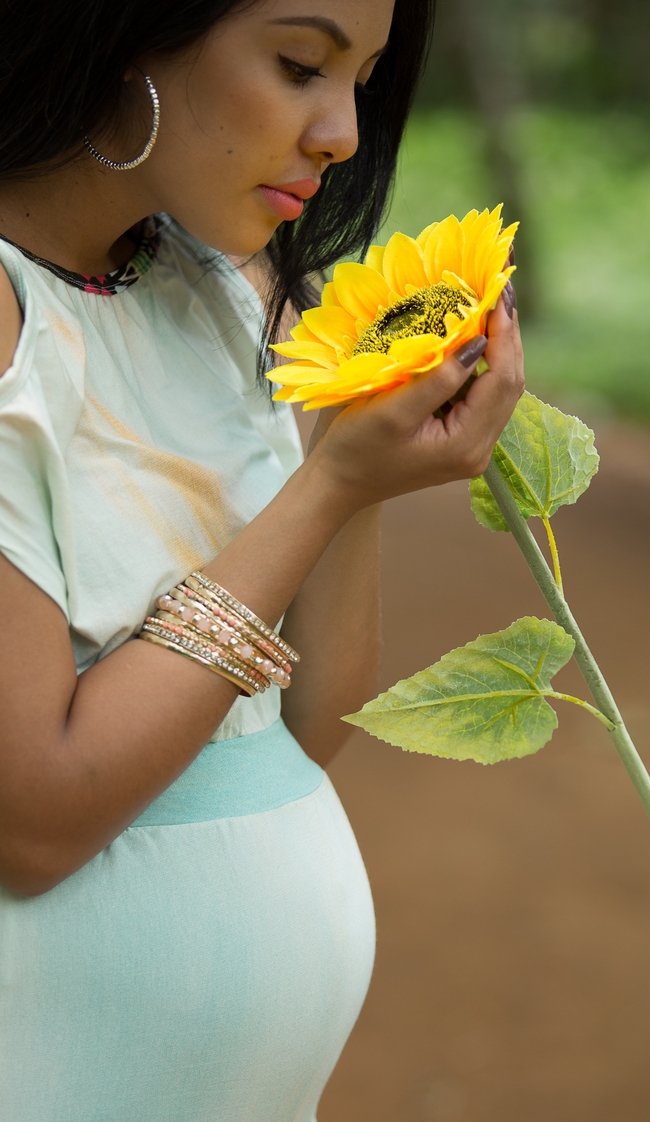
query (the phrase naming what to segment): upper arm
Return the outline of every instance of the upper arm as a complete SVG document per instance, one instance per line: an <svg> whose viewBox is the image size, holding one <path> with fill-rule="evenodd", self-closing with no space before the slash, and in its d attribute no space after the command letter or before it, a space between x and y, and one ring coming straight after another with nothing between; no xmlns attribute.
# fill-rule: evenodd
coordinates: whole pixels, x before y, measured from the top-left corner
<svg viewBox="0 0 650 1122"><path fill-rule="evenodd" d="M22 313L11 282L3 266L0 264L0 377L11 366L22 328Z"/></svg>

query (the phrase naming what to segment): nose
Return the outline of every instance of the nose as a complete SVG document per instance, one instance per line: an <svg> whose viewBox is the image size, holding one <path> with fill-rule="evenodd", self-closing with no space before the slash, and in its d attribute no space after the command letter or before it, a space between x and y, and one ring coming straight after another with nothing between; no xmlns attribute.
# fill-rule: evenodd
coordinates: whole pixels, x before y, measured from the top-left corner
<svg viewBox="0 0 650 1122"><path fill-rule="evenodd" d="M301 146L307 156L326 165L345 161L355 154L358 146L358 129L356 103L353 93L329 106L326 112L311 123L302 135Z"/></svg>

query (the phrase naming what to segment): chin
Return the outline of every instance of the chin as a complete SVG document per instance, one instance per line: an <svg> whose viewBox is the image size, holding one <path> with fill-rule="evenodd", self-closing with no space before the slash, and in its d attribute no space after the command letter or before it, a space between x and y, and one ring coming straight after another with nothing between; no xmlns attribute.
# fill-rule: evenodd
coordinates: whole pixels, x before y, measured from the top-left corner
<svg viewBox="0 0 650 1122"><path fill-rule="evenodd" d="M281 220L273 216L265 216L261 221L258 214L252 222L249 215L247 221L235 217L227 224L220 222L218 228L210 228L209 224L198 223L186 224L179 218L179 222L194 236L208 246L231 257L248 258L260 252L267 246L276 230L281 224Z"/></svg>

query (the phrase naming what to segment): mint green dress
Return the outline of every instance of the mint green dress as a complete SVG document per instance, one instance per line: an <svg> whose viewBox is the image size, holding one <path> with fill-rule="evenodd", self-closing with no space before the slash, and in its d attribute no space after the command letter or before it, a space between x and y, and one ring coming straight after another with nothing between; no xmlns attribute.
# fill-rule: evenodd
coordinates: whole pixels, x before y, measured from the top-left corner
<svg viewBox="0 0 650 1122"><path fill-rule="evenodd" d="M279 692L275 686L262 697L238 699L197 760L123 834L74 875L43 896L22 899L0 887L0 1122L314 1122L318 1098L362 1006L375 952L373 909L365 870L347 818L327 777L304 753L281 721ZM156 217L140 227L133 261L107 278L79 278L0 241L0 256L24 311L24 326L13 364L0 381L0 550L59 605L67 619L80 672L133 636L158 595L213 556L268 503L300 461L299 441L289 408L272 409L254 379L262 310L253 290L225 259L202 246L168 219Z"/></svg>

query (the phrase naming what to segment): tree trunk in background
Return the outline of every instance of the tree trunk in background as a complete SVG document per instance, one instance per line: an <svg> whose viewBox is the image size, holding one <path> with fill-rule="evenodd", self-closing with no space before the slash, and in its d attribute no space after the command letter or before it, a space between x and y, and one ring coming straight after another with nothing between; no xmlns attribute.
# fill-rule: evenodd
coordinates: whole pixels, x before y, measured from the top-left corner
<svg viewBox="0 0 650 1122"><path fill-rule="evenodd" d="M473 86L476 103L484 125L486 138L486 157L498 195L504 204L504 216L506 224L519 219L522 224L516 240L517 275L516 282L519 309L523 317L531 319L538 311L535 257L531 226L528 217L522 164L512 139L512 124L515 111L525 100L524 81L519 59L517 28L513 24L512 5L503 0L452 0L459 23L458 47L462 51L466 68Z"/></svg>

